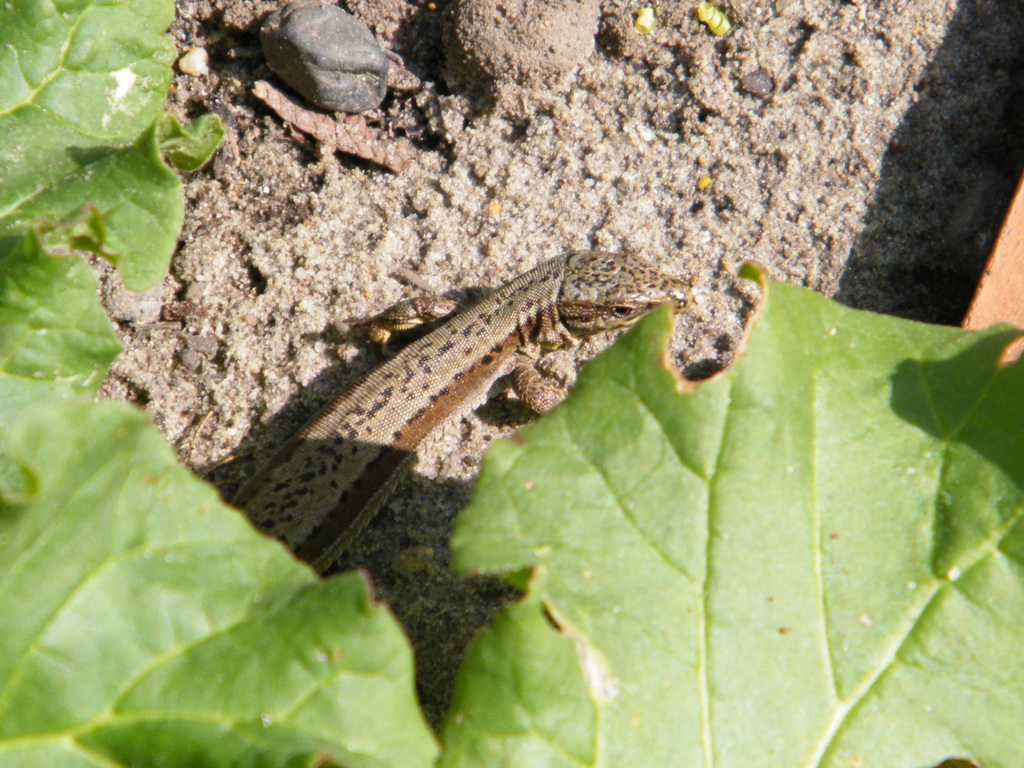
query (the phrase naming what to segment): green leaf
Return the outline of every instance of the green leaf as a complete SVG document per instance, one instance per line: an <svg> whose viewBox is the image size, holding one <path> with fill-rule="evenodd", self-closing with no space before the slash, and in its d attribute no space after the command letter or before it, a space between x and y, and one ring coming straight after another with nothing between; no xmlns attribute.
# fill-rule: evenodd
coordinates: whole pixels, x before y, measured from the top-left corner
<svg viewBox="0 0 1024 768"><path fill-rule="evenodd" d="M77 171L96 154L107 154L111 146L132 141L161 114L170 81L174 47L165 32L173 16L173 4L165 0L138 0L107 2L76 0L56 4L42 0L10 0L0 13L0 135L5 137L0 165L5 170L0 195L0 211L21 204L41 186L49 186Z"/></svg>
<svg viewBox="0 0 1024 768"><path fill-rule="evenodd" d="M56 6L44 0L12 0L0 14L0 252L25 235L32 221L43 216L58 221L79 215L84 204L94 205L106 218L110 249L105 255L118 264L126 287L139 291L154 286L164 275L183 219L179 180L163 160L162 148L177 167L193 171L207 159L223 133L216 118L201 119L195 127L183 130L161 113L170 81L174 47L164 33L173 15L171 0L122 0L118 2L74 2Z"/></svg>
<svg viewBox="0 0 1024 768"><path fill-rule="evenodd" d="M101 254L118 266L125 286L133 290L143 290L157 284L166 273L183 217L183 206L178 175L163 162L157 128L174 119L167 117L144 131L135 143L125 149L113 149L25 201L4 220L0 218L0 246L21 237L32 221L42 217L61 221L78 215L83 205L87 203L102 211L106 225L108 250ZM174 147L178 158L186 159L187 150ZM205 134L198 141L209 142Z"/></svg>
<svg viewBox="0 0 1024 768"><path fill-rule="evenodd" d="M566 406L490 450L473 503L457 522L452 549L458 569L513 573L531 566L530 599L539 599L577 648L578 666L600 715L593 765L801 766L919 768L959 754L994 768L1017 768L1024 763L1024 449L1024 366L999 367L998 355L1016 333L1000 329L975 334L852 311L803 289L772 283L741 357L731 370L700 385L679 381L662 363L670 315L658 311L586 369ZM535 696L540 677L498 687L499 674L479 650L458 684L466 699L479 687L501 703ZM453 710L445 729L446 760L457 765L494 737ZM583 729L593 716L575 697L555 691L565 721ZM519 653L534 654L532 643L521 643ZM493 765L526 765L511 757Z"/></svg>
<svg viewBox="0 0 1024 768"><path fill-rule="evenodd" d="M176 168L185 172L198 170L212 157L224 137L224 128L219 118L214 115L202 115L187 126L181 126L172 116L164 114L158 121L157 130L160 150L168 162Z"/></svg>
<svg viewBox="0 0 1024 768"><path fill-rule="evenodd" d="M95 277L84 260L77 256L62 256L72 249L102 251L106 248L103 220L91 209L81 220L64 226L41 224L33 228L23 241L8 241L9 247L0 250L0 439L5 434L14 418L34 403L42 400L95 394L120 347L108 319L97 299Z"/></svg>
<svg viewBox="0 0 1024 768"><path fill-rule="evenodd" d="M221 503L213 490L179 467L145 416L122 404L67 402L36 406L10 429L5 448L32 480L21 499L0 507L0 718L0 761L3 765L260 766L427 766L436 749L414 699L412 662L406 640L386 609L370 602L363 577L353 574L320 582L277 543L256 534L242 515Z"/></svg>
<svg viewBox="0 0 1024 768"><path fill-rule="evenodd" d="M451 711L459 727L450 729L440 765L444 768L514 765L569 767L594 764L597 726L597 710L582 679L571 640L552 632L537 599L526 599L499 616L492 628L467 651L463 666L488 676L487 684L481 686L479 678L460 677L452 698ZM509 695L495 697L495 690Z"/></svg>

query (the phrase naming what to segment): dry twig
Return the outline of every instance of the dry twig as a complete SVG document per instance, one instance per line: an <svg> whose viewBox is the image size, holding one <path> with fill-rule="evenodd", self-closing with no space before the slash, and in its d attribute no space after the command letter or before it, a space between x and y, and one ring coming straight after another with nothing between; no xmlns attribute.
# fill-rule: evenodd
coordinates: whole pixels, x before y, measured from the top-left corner
<svg viewBox="0 0 1024 768"><path fill-rule="evenodd" d="M253 94L273 110L289 125L342 152L353 155L383 166L396 173L406 170L411 162L412 146L406 139L386 136L383 132L368 125L365 118L360 115L349 115L338 120L327 114L303 106L265 81L257 81L253 88Z"/></svg>

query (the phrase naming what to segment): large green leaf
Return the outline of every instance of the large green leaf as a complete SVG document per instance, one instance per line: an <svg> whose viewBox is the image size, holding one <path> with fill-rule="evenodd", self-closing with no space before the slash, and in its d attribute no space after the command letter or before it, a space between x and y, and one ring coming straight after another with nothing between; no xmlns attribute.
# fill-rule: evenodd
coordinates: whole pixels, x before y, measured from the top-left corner
<svg viewBox="0 0 1024 768"><path fill-rule="evenodd" d="M144 415L124 405L72 401L38 404L12 426L3 447L21 465L28 480L0 506L0 762L5 766L312 766L427 766L436 750L414 698L412 658L405 638L387 611L369 601L365 582L356 574L320 581L277 543L258 535L240 514L222 504L213 490L180 468Z"/></svg>
<svg viewBox="0 0 1024 768"><path fill-rule="evenodd" d="M920 768L953 756L979 758L987 768L1024 766L1024 494L1024 366L1000 367L996 358L1014 333L1002 329L976 334L851 311L803 289L773 283L744 350L734 368L700 385L681 382L661 363L670 315L658 312L585 370L569 402L538 425L494 447L486 458L473 504L457 522L453 545L458 568L517 574L533 568L527 589L575 644L579 677L587 683L590 702L536 674L507 680L504 657L537 653L531 640L510 651L510 629L482 636L462 673L444 737L446 766L474 766L476 754L492 754L490 765L547 765ZM520 742L534 749L528 761L476 704L486 692L496 707L519 709ZM592 759L575 747L575 735L589 728L598 709ZM551 723L555 705L570 737L550 734L534 716ZM487 748L499 738L507 743L499 757Z"/></svg>
<svg viewBox="0 0 1024 768"><path fill-rule="evenodd" d="M181 129L162 113L170 78L174 47L164 33L173 15L172 0L80 0L55 4L46 0L13 0L0 9L0 251L25 235L32 220L44 216L57 220L78 215L84 204L91 204L106 216L111 249L106 255L118 262L126 287L139 290L153 286L163 277L182 221L180 183L163 158L182 169L193 170L212 154L223 131L216 117L198 120L190 129Z"/></svg>

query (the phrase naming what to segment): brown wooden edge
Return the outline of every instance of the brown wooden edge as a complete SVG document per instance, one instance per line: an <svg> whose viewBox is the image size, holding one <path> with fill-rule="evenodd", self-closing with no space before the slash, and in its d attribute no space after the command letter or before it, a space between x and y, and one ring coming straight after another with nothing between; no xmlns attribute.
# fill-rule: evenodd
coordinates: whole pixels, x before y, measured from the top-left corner
<svg viewBox="0 0 1024 768"><path fill-rule="evenodd" d="M1022 176L968 311L962 323L963 328L973 330L980 329L999 322L1009 323L1024 328L1024 176ZM1005 350L1002 357L1002 363L1009 363L1018 359L1024 351L1024 337Z"/></svg>

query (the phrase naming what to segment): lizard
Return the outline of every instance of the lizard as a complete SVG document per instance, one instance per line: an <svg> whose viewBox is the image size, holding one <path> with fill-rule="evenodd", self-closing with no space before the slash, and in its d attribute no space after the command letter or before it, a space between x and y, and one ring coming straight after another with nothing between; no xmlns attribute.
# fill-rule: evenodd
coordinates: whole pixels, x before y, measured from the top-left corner
<svg viewBox="0 0 1024 768"><path fill-rule="evenodd" d="M576 251L553 258L511 280L476 304L460 312L374 369L321 410L244 483L232 500L262 531L280 539L320 573L330 566L379 510L403 475L421 441L443 423L480 405L497 378L513 372L513 386L529 409L539 413L550 411L567 393L534 365L540 353L577 344L583 336L631 325L654 307L667 303L684 309L690 288L631 253Z"/></svg>

